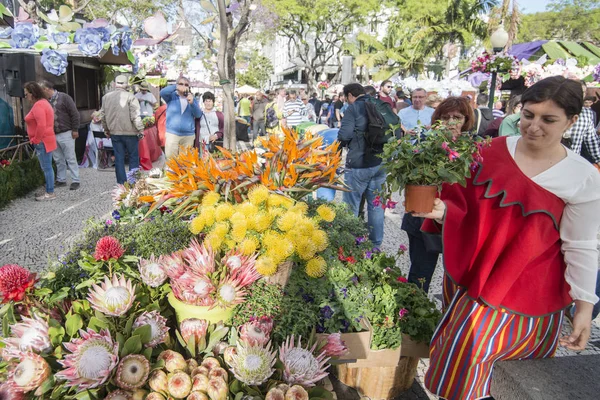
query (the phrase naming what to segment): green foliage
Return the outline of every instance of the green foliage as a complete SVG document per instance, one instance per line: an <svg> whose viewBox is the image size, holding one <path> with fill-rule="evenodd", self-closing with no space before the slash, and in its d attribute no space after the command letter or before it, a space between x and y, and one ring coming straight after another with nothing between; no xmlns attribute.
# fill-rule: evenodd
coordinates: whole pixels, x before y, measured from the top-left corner
<svg viewBox="0 0 600 400"><path fill-rule="evenodd" d="M384 150L381 156L384 160L382 164L388 173L386 180L384 198L407 185L440 185L444 183L456 183L465 184L466 178L470 176L474 160L474 156L482 145L482 139L473 137L470 133L465 132L453 139L452 133L447 129L440 126L416 138L410 134L399 141L392 141L384 145Z"/></svg>
<svg viewBox="0 0 600 400"><path fill-rule="evenodd" d="M148 258L152 255L158 256L171 253L187 247L191 241L192 237L187 221L184 221L174 216L170 213L164 213L151 218L144 223L138 224L128 239L124 238L122 239L131 241L131 252L143 258Z"/></svg>
<svg viewBox="0 0 600 400"><path fill-rule="evenodd" d="M5 167L0 167L0 209L4 208L10 201L26 194L44 184L44 174L40 167L38 158L35 157L30 159L22 161L16 161Z"/></svg>
<svg viewBox="0 0 600 400"><path fill-rule="evenodd" d="M272 73L274 71L272 63L270 59L259 54L257 50L251 53L248 62L248 66L245 72L237 75L236 77L238 86L249 85L258 88L263 88L268 82Z"/></svg>
<svg viewBox="0 0 600 400"><path fill-rule="evenodd" d="M237 306L234 312L231 324L234 326L240 326L248 322L253 318L258 318L264 316L270 317L274 320L278 318L281 312L281 304L284 294L280 286L276 284L269 284L263 280L259 280L251 286L245 302Z"/></svg>

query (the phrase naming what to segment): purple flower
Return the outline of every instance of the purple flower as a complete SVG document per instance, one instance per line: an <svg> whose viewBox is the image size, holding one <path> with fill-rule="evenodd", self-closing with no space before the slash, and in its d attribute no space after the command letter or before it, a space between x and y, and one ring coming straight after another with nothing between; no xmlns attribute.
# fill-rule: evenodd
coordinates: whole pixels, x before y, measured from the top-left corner
<svg viewBox="0 0 600 400"><path fill-rule="evenodd" d="M107 219L105 223L108 227L109 226L113 224L113 221L109 219Z"/></svg>
<svg viewBox="0 0 600 400"><path fill-rule="evenodd" d="M13 32L12 30L10 45L15 48L25 49L34 46L37 42L39 38L39 30L38 26L33 24L30 22L24 22L20 23L16 23Z"/></svg>
<svg viewBox="0 0 600 400"><path fill-rule="evenodd" d="M366 241L366 237L362 236L363 237L356 237L356 245L359 245L365 242Z"/></svg>
<svg viewBox="0 0 600 400"><path fill-rule="evenodd" d="M321 316L322 314L323 318L328 319L332 318L332 317L334 313L330 306L326 306L321 309Z"/></svg>
<svg viewBox="0 0 600 400"><path fill-rule="evenodd" d="M342 294L344 298L347 298L347 288L342 288L341 290L340 288L340 293Z"/></svg>
<svg viewBox="0 0 600 400"><path fill-rule="evenodd" d="M373 206L377 207L381 205L382 204L381 199L381 197L380 196L376 196L372 203L373 205Z"/></svg>
<svg viewBox="0 0 600 400"><path fill-rule="evenodd" d="M352 283L357 284L358 282L358 278L355 274L351 279Z"/></svg>
<svg viewBox="0 0 600 400"><path fill-rule="evenodd" d="M109 32L103 28L81 28L76 31L74 40L78 45L79 50L85 55L94 57L98 56L103 49L104 44L110 40L110 36L106 41L103 40L104 36L104 31ZM103 29L103 31L99 31L99 29Z"/></svg>
<svg viewBox="0 0 600 400"><path fill-rule="evenodd" d="M54 32L56 33L52 33L50 37L53 42L59 45L65 44L69 42L69 34L66 32Z"/></svg>
<svg viewBox="0 0 600 400"><path fill-rule="evenodd" d="M390 199L388 199L386 203L386 208L391 209L395 209L398 202L395 202Z"/></svg>
<svg viewBox="0 0 600 400"><path fill-rule="evenodd" d="M112 217L116 220L120 220L121 217L119 212L118 210L114 210L112 213Z"/></svg>
<svg viewBox="0 0 600 400"><path fill-rule="evenodd" d="M399 319L401 319L408 314L408 310L404 308L402 308L399 312Z"/></svg>
<svg viewBox="0 0 600 400"><path fill-rule="evenodd" d="M600 82L600 62L594 69L593 73L593 77L596 82Z"/></svg>
<svg viewBox="0 0 600 400"><path fill-rule="evenodd" d="M44 67L46 71L54 75L58 76L63 75L66 71L68 64L67 57L69 55L65 52L45 48L42 51L41 63Z"/></svg>
<svg viewBox="0 0 600 400"><path fill-rule="evenodd" d="M348 320L344 319L341 321L342 325L341 332L342 332L344 333L348 331L350 326L350 322Z"/></svg>
<svg viewBox="0 0 600 400"><path fill-rule="evenodd" d="M136 183L138 174L139 168L136 168L129 170L127 174L127 179L128 183L133 185L134 184Z"/></svg>
<svg viewBox="0 0 600 400"><path fill-rule="evenodd" d="M365 258L367 259L371 259L373 254L373 252L371 251L367 251L365 254Z"/></svg>

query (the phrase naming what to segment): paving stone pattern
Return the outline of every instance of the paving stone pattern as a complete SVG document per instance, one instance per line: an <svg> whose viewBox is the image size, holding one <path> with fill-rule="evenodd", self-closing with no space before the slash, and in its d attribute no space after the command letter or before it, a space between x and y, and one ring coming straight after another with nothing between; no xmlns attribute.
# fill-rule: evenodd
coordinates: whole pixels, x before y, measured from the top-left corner
<svg viewBox="0 0 600 400"><path fill-rule="evenodd" d="M101 171L86 168L80 169L81 183L80 190L70 191L68 187L56 188L57 200L36 203L34 192L13 202L0 212L0 263L16 263L27 267L36 272L42 272L46 267L50 258L63 252L81 233L87 220L93 217L109 218L112 208L111 191L115 183L114 171ZM408 239L405 232L400 229L403 211L401 206L396 210L386 212L385 235L382 247L385 252L395 253L400 244L408 245ZM404 393L398 400L423 399L436 399L422 388L423 376L429 365L429 359L422 359L419 364L417 381L411 390ZM600 320L596 320L593 325L592 337L587 349L579 354L600 354ZM440 262L433 278L430 296L440 305L439 297L441 293L442 271ZM404 273L408 273L409 267L408 253L397 262ZM576 353L560 348L557 356L572 356ZM566 333L571 329L566 322L562 330ZM402 199L397 195L394 200L402 204ZM341 202L341 193L335 199Z"/></svg>

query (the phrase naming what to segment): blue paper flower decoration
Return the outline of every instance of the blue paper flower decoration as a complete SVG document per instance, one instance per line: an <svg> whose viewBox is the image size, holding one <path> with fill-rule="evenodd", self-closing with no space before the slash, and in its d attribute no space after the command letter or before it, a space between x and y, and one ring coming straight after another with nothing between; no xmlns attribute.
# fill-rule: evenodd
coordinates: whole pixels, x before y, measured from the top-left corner
<svg viewBox="0 0 600 400"><path fill-rule="evenodd" d="M41 51L42 53L41 62L47 72L58 76L64 74L68 65L67 57L67 53L46 48Z"/></svg>

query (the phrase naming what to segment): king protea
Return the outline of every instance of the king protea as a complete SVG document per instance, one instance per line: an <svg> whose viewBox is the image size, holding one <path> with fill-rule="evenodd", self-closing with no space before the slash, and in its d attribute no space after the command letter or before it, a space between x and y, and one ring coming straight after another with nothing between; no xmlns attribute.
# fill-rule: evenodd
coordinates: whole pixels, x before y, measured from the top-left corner
<svg viewBox="0 0 600 400"><path fill-rule="evenodd" d="M138 266L142 282L151 287L157 287L163 284L167 278L167 275L163 269L160 264L161 260L156 258L153 254L149 259L141 259Z"/></svg>
<svg viewBox="0 0 600 400"><path fill-rule="evenodd" d="M65 380L68 387L77 387L80 391L97 387L105 383L118 363L119 360L118 355L119 346L118 342L113 341L108 330L101 330L99 334L90 328L86 331L80 330L80 338L74 339L70 342L63 345L70 353L62 360L58 361L65 369L57 373L54 377L58 380Z"/></svg>
<svg viewBox="0 0 600 400"><path fill-rule="evenodd" d="M25 393L35 390L49 377L51 370L47 362L40 355L30 352L21 352L18 364L10 370L8 380L13 387L18 391Z"/></svg>
<svg viewBox="0 0 600 400"><path fill-rule="evenodd" d="M270 338L270 332L272 328L272 323L271 325L264 323L259 320L255 320L242 325L239 329L239 339L243 342L250 346L264 346L269 342Z"/></svg>
<svg viewBox="0 0 600 400"><path fill-rule="evenodd" d="M135 290L136 286L132 284L131 280L126 279L122 275L120 278L115 274L112 278L112 282L106 275L104 281L100 286L93 284L88 296L88 300L94 309L106 315L115 316L121 316L127 312L131 307L135 298Z"/></svg>
<svg viewBox="0 0 600 400"><path fill-rule="evenodd" d="M238 380L248 385L259 385L263 383L275 372L273 367L276 361L276 357L275 352L271 350L271 343L266 346L248 346L239 341L235 353L231 356L230 363L231 371Z"/></svg>
<svg viewBox="0 0 600 400"><path fill-rule="evenodd" d="M154 311L148 312L146 311L136 318L133 324L133 330L143 326L148 325L151 327L151 340L145 344L145 347L155 347L159 344L165 342L168 334L169 328L167 325L167 319L162 316L158 311Z"/></svg>
<svg viewBox="0 0 600 400"><path fill-rule="evenodd" d="M120 388L128 390L133 390L141 387L145 385L150 372L150 364L144 355L136 354L130 354L122 359L119 364L114 378L115 382Z"/></svg>
<svg viewBox="0 0 600 400"><path fill-rule="evenodd" d="M258 254L255 254L251 256L246 256L237 250L230 250L220 262L227 268L229 277L233 279L237 279L242 287L250 285L260 278L261 276L255 269L255 265Z"/></svg>
<svg viewBox="0 0 600 400"><path fill-rule="evenodd" d="M34 315L33 318L22 317L21 321L11 326L12 337L3 340L7 349L16 349L24 351L33 351L38 353L42 353L53 349L53 347L49 337L49 326L45 320Z"/></svg>
<svg viewBox="0 0 600 400"><path fill-rule="evenodd" d="M285 343L280 346L279 357L283 364L284 368L283 375L286 382L291 385L296 384L304 386L314 386L316 382L328 375L325 364L329 359L323 351L319 356L315 357L313 353L318 343L314 344L311 349L304 349L301 344L301 337L298 338L297 346L294 343L294 335L286 339Z"/></svg>
<svg viewBox="0 0 600 400"><path fill-rule="evenodd" d="M207 275L214 272L216 267L215 262L215 256L214 252L210 247L199 244L195 238L191 243L189 247L182 252L182 255L189 267L196 273L200 275Z"/></svg>

